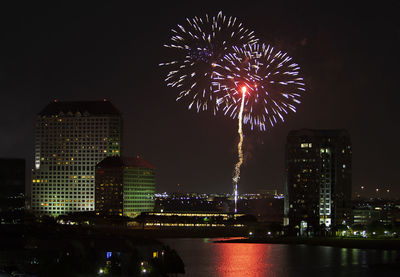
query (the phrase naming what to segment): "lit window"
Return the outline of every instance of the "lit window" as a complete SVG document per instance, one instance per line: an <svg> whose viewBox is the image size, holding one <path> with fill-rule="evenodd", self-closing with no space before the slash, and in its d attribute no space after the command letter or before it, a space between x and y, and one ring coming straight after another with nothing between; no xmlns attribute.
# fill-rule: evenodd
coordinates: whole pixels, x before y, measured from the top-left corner
<svg viewBox="0 0 400 277"><path fill-rule="evenodd" d="M301 148L312 148L312 143L301 143Z"/></svg>

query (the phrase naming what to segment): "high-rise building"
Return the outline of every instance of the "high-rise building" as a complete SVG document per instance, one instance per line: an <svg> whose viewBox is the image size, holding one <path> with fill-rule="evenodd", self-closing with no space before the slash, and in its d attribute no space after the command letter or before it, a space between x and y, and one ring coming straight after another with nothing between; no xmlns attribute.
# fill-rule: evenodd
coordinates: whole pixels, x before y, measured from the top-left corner
<svg viewBox="0 0 400 277"><path fill-rule="evenodd" d="M95 207L94 198L95 182L94 177L96 164L108 156L120 156L121 145L122 119L120 112L108 101L61 102L55 101L48 104L37 116L35 128L34 167L32 176L31 199L31 208L34 213L41 214L56 215L80 211L93 211Z"/></svg>
<svg viewBox="0 0 400 277"><path fill-rule="evenodd" d="M95 177L96 183L95 190L96 212L100 214L134 217L138 215L142 212L149 212L154 210L155 178L155 167L143 159L138 156L134 158L122 157L108 157L96 165L96 173Z"/></svg>
<svg viewBox="0 0 400 277"><path fill-rule="evenodd" d="M299 233L303 233L306 230L317 230L324 226L329 228L331 225L340 224L349 219L351 211L352 163L352 153L350 137L349 133L345 130L317 130L303 129L290 132L287 138L285 164L285 220L284 224L291 227Z"/></svg>

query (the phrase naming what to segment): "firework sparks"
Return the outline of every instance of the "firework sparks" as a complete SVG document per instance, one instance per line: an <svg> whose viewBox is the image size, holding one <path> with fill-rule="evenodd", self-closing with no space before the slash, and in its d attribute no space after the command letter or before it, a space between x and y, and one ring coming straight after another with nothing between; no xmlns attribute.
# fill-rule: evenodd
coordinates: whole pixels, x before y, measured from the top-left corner
<svg viewBox="0 0 400 277"><path fill-rule="evenodd" d="M230 93L226 94L224 101L221 101L217 104L226 103L223 107L224 114L236 118L239 114L239 105L241 105L241 97L236 87L243 85L247 86L251 92L245 102L245 109L243 112L243 120L245 124L250 124L251 129L257 128L262 131L266 129L269 124L272 127L280 121L284 122L285 116L291 112L296 112L296 105L301 103L300 97L305 90L303 78L299 76L300 67L286 53L279 51L268 45L253 44L242 47L234 47L232 53L228 53L224 58L229 64L229 66L224 67L224 72L221 73L225 81L231 83L224 86L229 89Z"/></svg>
<svg viewBox="0 0 400 277"><path fill-rule="evenodd" d="M164 45L165 47L176 50L178 59L170 62L160 64L160 66L168 66L170 70L166 78L167 86L180 89L176 100L185 99L188 103L188 109L195 108L197 112L212 109L215 114L218 109L217 102L221 103L222 99L228 99L223 95L227 91L219 84L223 77L218 71L224 67L225 60L224 56L231 52L233 46L241 47L248 44L251 45L258 41L255 37L253 32L244 28L242 23L238 22L237 18L233 17L228 17L219 12L217 16L211 17L207 15L203 18L195 17L191 19L187 18L184 25L178 25L176 29L172 29L172 35L169 43Z"/></svg>

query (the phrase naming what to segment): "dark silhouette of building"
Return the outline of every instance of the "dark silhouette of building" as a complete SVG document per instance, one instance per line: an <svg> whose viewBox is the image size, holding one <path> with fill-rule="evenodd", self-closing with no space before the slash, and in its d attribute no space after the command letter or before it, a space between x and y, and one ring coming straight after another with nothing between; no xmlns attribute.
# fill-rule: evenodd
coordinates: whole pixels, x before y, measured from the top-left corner
<svg viewBox="0 0 400 277"><path fill-rule="evenodd" d="M155 178L155 167L143 159L138 156L134 158L124 157L108 157L96 165L96 169L95 178L96 182L95 191L96 213L110 215L125 216L134 217L138 215L142 212L149 212L154 210Z"/></svg>
<svg viewBox="0 0 400 277"><path fill-rule="evenodd" d="M5 158L0 160L0 221L6 223L19 223L15 221L20 219L25 206L25 159L11 159Z"/></svg>
<svg viewBox="0 0 400 277"><path fill-rule="evenodd" d="M256 217L258 222L269 223L276 223L283 224L283 204L284 200L282 199L271 197L266 197L262 198L260 197L253 199L241 199L238 203L238 211L245 214L252 215Z"/></svg>
<svg viewBox="0 0 400 277"><path fill-rule="evenodd" d="M350 137L349 133L345 130L317 130L303 129L290 132L287 138L285 164L285 220L284 224L288 226L293 230L302 235L306 231L317 232L322 227L329 227L350 219L351 207L351 201L352 153Z"/></svg>
<svg viewBox="0 0 400 277"><path fill-rule="evenodd" d="M46 214L55 216L72 212L94 211L95 165L108 156L120 156L122 125L121 113L108 101L93 101L65 102L55 101L48 104L37 116L35 128L35 146L34 167L32 175L31 204L32 211L36 214Z"/></svg>

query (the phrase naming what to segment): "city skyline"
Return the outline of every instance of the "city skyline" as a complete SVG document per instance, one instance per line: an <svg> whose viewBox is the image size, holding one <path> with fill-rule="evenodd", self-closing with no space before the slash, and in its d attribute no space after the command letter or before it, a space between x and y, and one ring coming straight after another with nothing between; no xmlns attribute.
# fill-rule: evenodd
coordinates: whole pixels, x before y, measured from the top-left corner
<svg viewBox="0 0 400 277"><path fill-rule="evenodd" d="M353 196L363 188L373 194L378 186L382 192L390 188L391 196L400 196L397 168L399 152L397 146L398 132L395 120L400 115L396 105L399 97L396 93L396 63L399 57L397 50L400 34L396 28L394 12L399 5L389 2L387 7L373 7L366 3L362 10L355 7L338 5L327 9L309 4L304 5L284 3L267 4L258 8L248 6L210 5L195 7L175 4L151 8L145 5L143 13L132 4L81 5L78 10L72 5L66 7L56 3L51 6L42 6L36 3L20 7L12 3L2 9L2 31L5 40L1 47L0 74L2 130L0 156L7 158L25 158L27 170L33 168L34 157L33 132L36 116L45 105L57 98L61 101L110 100L122 113L124 124L123 150L126 156L140 155L155 165L157 172L156 191L175 191L179 183L181 191L231 192L233 168L236 159L237 121L223 116L213 116L211 112L198 114L175 100L178 92L164 85L165 69L159 68L158 63L167 61L169 53L162 45L168 41L170 29L183 22L186 17L201 16L206 13L216 15L220 9L226 14L236 17L268 43L290 53L301 65L306 80L307 92L296 114L287 117L286 121L264 132L245 130L245 152L247 159L242 169L239 193L250 192L259 189L283 189L284 171L284 146L289 130L308 129L345 129L349 131L353 147Z"/></svg>

